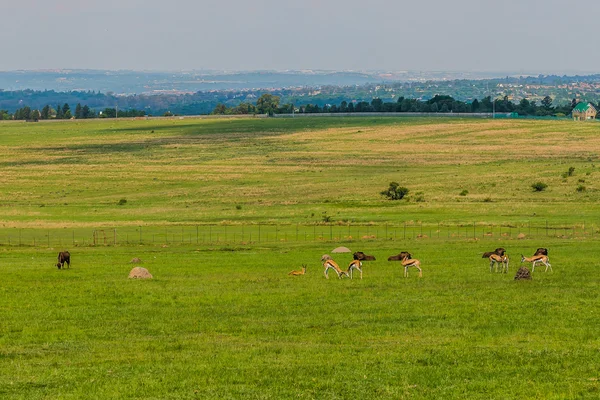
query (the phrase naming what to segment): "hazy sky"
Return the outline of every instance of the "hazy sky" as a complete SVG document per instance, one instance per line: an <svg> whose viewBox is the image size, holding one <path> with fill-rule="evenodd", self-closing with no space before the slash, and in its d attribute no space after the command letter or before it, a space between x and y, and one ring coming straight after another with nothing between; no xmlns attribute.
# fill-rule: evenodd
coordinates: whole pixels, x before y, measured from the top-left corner
<svg viewBox="0 0 600 400"><path fill-rule="evenodd" d="M289 1L255 0L206 1L202 0L106 0L94 2L83 0L0 0L0 70L70 68L172 70L211 69L244 70L264 69L443 70L538 72L600 72L600 53L598 49L600 2L570 2L563 0L424 0L418 1L358 0L293 0Z"/></svg>

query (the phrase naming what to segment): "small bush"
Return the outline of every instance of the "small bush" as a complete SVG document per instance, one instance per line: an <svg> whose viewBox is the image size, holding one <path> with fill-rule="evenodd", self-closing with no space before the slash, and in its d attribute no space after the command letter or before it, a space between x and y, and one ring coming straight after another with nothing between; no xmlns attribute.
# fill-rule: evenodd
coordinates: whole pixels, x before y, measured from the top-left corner
<svg viewBox="0 0 600 400"><path fill-rule="evenodd" d="M125 205L127 202L127 200L123 198L119 200L118 205Z"/></svg>
<svg viewBox="0 0 600 400"><path fill-rule="evenodd" d="M487 197L483 199L483 202L492 202L492 198L491 197Z"/></svg>
<svg viewBox="0 0 600 400"><path fill-rule="evenodd" d="M574 167L570 167L568 171L568 176L573 176L575 169Z"/></svg>
<svg viewBox="0 0 600 400"><path fill-rule="evenodd" d="M242 209L242 205L239 205L239 204L235 206L237 210L241 210Z"/></svg>
<svg viewBox="0 0 600 400"><path fill-rule="evenodd" d="M466 190L463 190L462 193L461 191L459 195L461 196L465 196L469 193L468 190L464 189Z"/></svg>
<svg viewBox="0 0 600 400"><path fill-rule="evenodd" d="M576 189L577 192L582 192L586 191L586 187L582 185L579 185Z"/></svg>
<svg viewBox="0 0 600 400"><path fill-rule="evenodd" d="M409 189L408 189L404 187L400 187L398 183L396 182L391 182L388 189L381 192L379 193L382 195L386 197L391 200L399 200L403 198L409 193Z"/></svg>
<svg viewBox="0 0 600 400"><path fill-rule="evenodd" d="M535 191L540 192L545 190L548 186L548 185L542 182L537 182L531 185L531 186L534 190Z"/></svg>
<svg viewBox="0 0 600 400"><path fill-rule="evenodd" d="M579 183L584 183L585 181L586 180L581 178L579 179L578 180Z"/></svg>
<svg viewBox="0 0 600 400"><path fill-rule="evenodd" d="M566 180L566 179L568 176L568 172L565 172L561 174L561 177Z"/></svg>

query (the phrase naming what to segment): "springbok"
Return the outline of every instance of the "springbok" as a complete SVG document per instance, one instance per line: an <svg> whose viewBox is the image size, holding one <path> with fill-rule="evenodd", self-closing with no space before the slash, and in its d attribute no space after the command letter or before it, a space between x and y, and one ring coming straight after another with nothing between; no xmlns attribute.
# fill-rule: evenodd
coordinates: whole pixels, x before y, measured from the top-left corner
<svg viewBox="0 0 600 400"><path fill-rule="evenodd" d="M503 256L506 251L504 248L497 248L492 252L486 252L482 254L482 258L488 258L493 254L495 254L499 256Z"/></svg>
<svg viewBox="0 0 600 400"><path fill-rule="evenodd" d="M349 275L350 279L352 279L353 275L353 270L356 269L360 272L360 279L362 279L362 262L359 260L354 260L349 264L347 272Z"/></svg>
<svg viewBox="0 0 600 400"><path fill-rule="evenodd" d="M408 257L404 257L401 262L404 268L404 277L408 277L408 268L412 266L418 269L419 271L419 277L422 277L422 270L420 267L421 264L419 260L410 258Z"/></svg>
<svg viewBox="0 0 600 400"><path fill-rule="evenodd" d="M293 270L288 273L288 275L294 276L305 275L307 267L306 264L302 264L302 270Z"/></svg>
<svg viewBox="0 0 600 400"><path fill-rule="evenodd" d="M498 264L501 264L501 272L506 273L508 272L508 269L509 259L507 254L502 254L504 255L500 256L496 254L492 254L489 256L490 264L490 272L492 272L492 270L495 264L495 271L498 272Z"/></svg>
<svg viewBox="0 0 600 400"><path fill-rule="evenodd" d="M324 274L327 279L328 279L328 271L329 269L333 269L337 274L338 278L340 278L344 275L349 277L349 274L345 271L343 271L335 261L331 259L327 260L325 260L324 264L323 262L324 269Z"/></svg>
<svg viewBox="0 0 600 400"><path fill-rule="evenodd" d="M549 259L547 255L538 255L531 257L526 257L521 254L521 263L526 262L531 262L532 264L532 272L534 272L535 267L537 263L540 263L545 265L546 267L545 271L546 273L549 267L552 272L552 267L550 263L549 264Z"/></svg>

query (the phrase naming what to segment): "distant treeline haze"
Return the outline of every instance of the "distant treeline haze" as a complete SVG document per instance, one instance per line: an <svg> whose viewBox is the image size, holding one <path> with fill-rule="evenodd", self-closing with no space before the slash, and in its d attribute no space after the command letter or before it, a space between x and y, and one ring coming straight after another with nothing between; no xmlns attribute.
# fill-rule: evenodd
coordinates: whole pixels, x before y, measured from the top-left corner
<svg viewBox="0 0 600 400"><path fill-rule="evenodd" d="M564 116L569 115L577 102L574 98L570 103L561 105L553 105L553 99L549 96L544 97L539 104L522 98L518 103L514 103L506 97L494 100L489 96L469 102L457 100L447 95L436 95L428 100L423 100L400 97L395 101L385 102L379 98L375 98L370 101L342 101L338 104L326 104L322 106L315 104L308 104L297 106L291 103L281 104L280 97L272 94L267 93L261 95L255 103L243 102L235 106L230 106L220 103L213 108L211 113L218 115L251 114L331 113L398 112L443 113L517 113L524 116ZM68 103L54 107L47 105L40 109L35 109L29 106L24 106L17 109L12 113L7 110L0 109L0 119L8 120L12 119L17 120L76 119L128 117L139 117L148 115L147 111L134 109L107 108L97 111L78 102L73 111ZM159 114L166 116L175 115L169 111ZM600 107L600 102L594 106Z"/></svg>
<svg viewBox="0 0 600 400"><path fill-rule="evenodd" d="M506 97L494 100L489 96L480 100L475 99L471 102L463 102L446 95L436 95L431 99L425 101L400 97L394 102L385 102L377 97L370 102L363 101L357 102L342 101L339 105L335 104L318 105L308 104L297 107L290 103L280 105L280 97L269 94L263 94L255 104L249 103L242 103L234 107L228 107L224 104L218 104L212 112L214 114L286 114L295 112L302 113L321 113L398 112L439 113L515 113L528 116L565 116L569 114L578 102L574 99L568 104L554 106L552 98L547 96L541 100L540 104L524 99L515 104Z"/></svg>

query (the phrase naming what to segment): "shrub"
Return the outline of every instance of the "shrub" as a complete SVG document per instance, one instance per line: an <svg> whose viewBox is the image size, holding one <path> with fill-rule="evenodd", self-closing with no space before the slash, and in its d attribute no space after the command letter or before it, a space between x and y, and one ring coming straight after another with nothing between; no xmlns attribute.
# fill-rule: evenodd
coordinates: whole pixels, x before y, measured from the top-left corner
<svg viewBox="0 0 600 400"><path fill-rule="evenodd" d="M535 191L540 192L544 190L548 187L548 185L542 182L537 182L531 185L531 186L534 190Z"/></svg>
<svg viewBox="0 0 600 400"><path fill-rule="evenodd" d="M465 196L469 193L468 190L467 191L466 189L462 191L459 195L461 196Z"/></svg>
<svg viewBox="0 0 600 400"><path fill-rule="evenodd" d="M235 206L237 210L241 210L242 209L242 205L239 205L239 204Z"/></svg>
<svg viewBox="0 0 600 400"><path fill-rule="evenodd" d="M127 200L123 198L119 200L118 205L123 205L127 203Z"/></svg>
<svg viewBox="0 0 600 400"><path fill-rule="evenodd" d="M576 190L578 192L582 192L586 191L586 187L582 185L579 185Z"/></svg>
<svg viewBox="0 0 600 400"><path fill-rule="evenodd" d="M574 167L570 167L568 171L568 176L573 176L575 169Z"/></svg>
<svg viewBox="0 0 600 400"><path fill-rule="evenodd" d="M491 197L487 197L483 199L483 202L492 202L492 198Z"/></svg>
<svg viewBox="0 0 600 400"><path fill-rule="evenodd" d="M399 200L405 197L405 195L409 193L409 189L408 189L404 187L400 187L398 183L396 182L391 182L388 189L381 192L380 193L384 196L391 200Z"/></svg>

